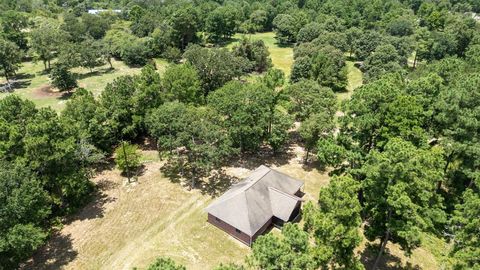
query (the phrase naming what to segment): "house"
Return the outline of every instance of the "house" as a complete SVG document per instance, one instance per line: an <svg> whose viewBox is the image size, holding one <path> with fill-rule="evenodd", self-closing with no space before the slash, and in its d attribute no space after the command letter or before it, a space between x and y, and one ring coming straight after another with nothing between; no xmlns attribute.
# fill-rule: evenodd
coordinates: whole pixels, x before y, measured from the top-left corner
<svg viewBox="0 0 480 270"><path fill-rule="evenodd" d="M122 10L116 9L111 10L109 9L91 9L87 11L90 14L97 15L101 13L110 12L116 13L118 14L122 13Z"/></svg>
<svg viewBox="0 0 480 270"><path fill-rule="evenodd" d="M254 242L256 238L264 232L271 226L281 226L286 222L295 220L300 213L302 190L304 183L287 175L262 165L255 170L251 175L242 181L234 185L225 193L211 204L205 209L208 214L208 222L223 230L232 236L249 246Z"/></svg>

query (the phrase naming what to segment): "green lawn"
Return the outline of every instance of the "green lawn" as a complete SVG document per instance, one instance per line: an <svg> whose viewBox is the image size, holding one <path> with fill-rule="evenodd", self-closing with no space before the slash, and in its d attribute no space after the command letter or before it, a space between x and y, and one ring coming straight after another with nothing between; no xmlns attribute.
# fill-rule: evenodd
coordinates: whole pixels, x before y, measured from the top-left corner
<svg viewBox="0 0 480 270"><path fill-rule="evenodd" d="M339 100L345 100L350 98L354 90L359 87L363 84L363 76L362 72L358 68L354 66L354 62L350 61L346 61L348 74L347 75L348 83L347 88L345 92L338 93L337 96Z"/></svg>
<svg viewBox="0 0 480 270"><path fill-rule="evenodd" d="M44 72L42 63L24 62L18 73L18 80L21 86L16 88L13 93L0 93L0 99L8 95L15 94L32 101L39 107L51 107L55 110L60 111L64 108L68 96L58 92L57 90L51 87L48 75ZM129 67L122 62L113 60L113 65L114 69L110 70L108 65L95 68L92 73L89 69L81 68L76 68L71 71L78 75L78 82L79 86L91 91L97 96L101 93L107 84L113 82L114 79L120 76L138 74L141 68L133 68ZM162 60L156 60L157 68L162 73L168 64ZM0 81L1 84L5 81Z"/></svg>
<svg viewBox="0 0 480 270"><path fill-rule="evenodd" d="M232 40L227 46L227 48L232 48L240 40L244 37L253 40L263 40L269 50L273 65L277 68L285 72L286 78L288 79L290 75L292 66L294 61L293 56L293 48L280 46L277 43L275 37L275 33L271 32L264 32L266 33L244 34L235 34ZM348 81L347 91L336 94L341 101L349 98L354 90L363 84L362 80L363 78L362 72L358 68L354 66L354 62L350 61L347 61ZM255 76L247 76L246 79L252 81L257 77Z"/></svg>

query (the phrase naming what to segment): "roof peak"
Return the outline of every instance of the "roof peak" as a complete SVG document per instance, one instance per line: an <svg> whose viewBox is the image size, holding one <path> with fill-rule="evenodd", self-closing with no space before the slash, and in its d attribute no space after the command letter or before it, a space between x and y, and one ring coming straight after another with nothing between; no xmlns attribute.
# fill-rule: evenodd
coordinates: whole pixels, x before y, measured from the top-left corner
<svg viewBox="0 0 480 270"><path fill-rule="evenodd" d="M266 175L270 172L272 171L272 169L264 165L261 165L255 169L250 176L248 176L245 180L249 182L249 183L247 186L244 190L246 191L247 190L256 184ZM249 178L254 178L251 176L255 176L257 178L249 180ZM259 175L254 175L255 173L259 173ZM260 170L262 170L261 173L260 175Z"/></svg>

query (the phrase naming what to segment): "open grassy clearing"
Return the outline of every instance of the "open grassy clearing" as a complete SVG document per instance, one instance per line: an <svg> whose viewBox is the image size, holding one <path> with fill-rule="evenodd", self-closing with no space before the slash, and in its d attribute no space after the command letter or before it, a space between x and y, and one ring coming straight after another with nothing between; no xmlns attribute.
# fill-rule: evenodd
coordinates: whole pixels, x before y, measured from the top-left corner
<svg viewBox="0 0 480 270"><path fill-rule="evenodd" d="M59 111L63 109L69 96L67 93L61 93L57 90L51 87L48 75L44 71L42 62L24 62L18 73L17 79L19 86L11 93L0 93L0 99L8 95L15 94L32 101L39 107L51 107L55 110ZM107 84L113 82L114 79L120 76L138 74L141 69L129 67L121 61L112 60L113 70L110 69L108 64L100 67L95 68L91 73L89 69L81 68L75 68L71 70L78 75L78 86L91 91L97 96L101 93ZM158 69L161 74L164 71L167 65L166 61L160 60L155 60ZM4 83L3 79L0 83Z"/></svg>
<svg viewBox="0 0 480 270"><path fill-rule="evenodd" d="M275 38L275 33L271 32L264 32L266 33L244 34L236 34L233 38L234 42L233 42L226 46L229 48L233 47L236 43L244 37L253 40L263 40L266 46L268 47L272 61L274 67L279 69L283 71L288 79L289 78L293 61L293 47L283 47L278 45Z"/></svg>
<svg viewBox="0 0 480 270"><path fill-rule="evenodd" d="M53 236L45 247L39 250L32 260L23 268L28 269L127 269L134 267L143 268L159 256L168 256L190 269L210 269L222 262L244 262L244 258L250 253L250 249L219 229L206 222L206 213L202 211L214 198L199 189L191 190L179 183L173 183L159 171L162 164L154 150L143 151L144 170L137 183L127 184L125 178L114 168L103 171L94 178L98 191L93 201L69 220L63 228ZM259 165L264 164L304 181L307 201L317 201L319 189L329 183L329 177L326 172L319 171L311 164L307 165L303 164L303 149L294 144L286 154L275 157L269 155L245 158L225 168L226 175L237 181L245 177ZM428 248L420 248L415 250L411 258L405 258L398 246L389 244L390 255L381 269L389 270L404 269L407 262L424 270L439 270L437 261ZM437 238L429 238L425 240L438 245ZM364 252L362 258L371 258L370 253ZM365 250L366 241L359 250Z"/></svg>
<svg viewBox="0 0 480 270"><path fill-rule="evenodd" d="M350 98L354 90L359 87L363 84L363 75L360 69L356 67L355 68L355 63L351 61L346 61L347 69L348 73L347 74L348 84L345 92L337 93L337 96L340 101L342 101Z"/></svg>
<svg viewBox="0 0 480 270"><path fill-rule="evenodd" d="M203 210L213 198L199 190L190 190L178 183L173 183L162 175L159 169L162 164L156 157L156 151L143 151L145 170L136 183L127 184L117 169L106 170L95 177L94 181L99 189L94 201L70 219L59 233L52 237L47 246L41 249L24 269L56 269L60 268L71 269L130 269L135 266L142 267L146 266L158 256L168 256L185 265L190 269L208 269L222 262L242 262L251 250L225 233L206 222L206 214ZM248 175L251 170L264 163L305 181L308 200L317 200L319 187L328 184L328 175L312 168L303 169L301 148L296 146L291 148L289 154L275 158L270 156L253 158L224 169L229 175L238 180Z"/></svg>

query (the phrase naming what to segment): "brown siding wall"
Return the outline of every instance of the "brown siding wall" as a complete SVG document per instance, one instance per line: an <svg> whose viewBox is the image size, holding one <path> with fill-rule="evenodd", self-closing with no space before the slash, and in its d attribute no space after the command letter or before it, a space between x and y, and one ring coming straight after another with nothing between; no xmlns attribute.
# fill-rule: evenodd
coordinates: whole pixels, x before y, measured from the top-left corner
<svg viewBox="0 0 480 270"><path fill-rule="evenodd" d="M236 228L223 221L208 213L208 222L223 230L232 236L245 244L249 246L251 245L251 237L245 233L244 232L240 232L240 233L236 231Z"/></svg>
<svg viewBox="0 0 480 270"><path fill-rule="evenodd" d="M266 225L264 225L256 232L252 238L252 242L256 240L256 238L265 232L272 224L272 218L271 218L264 224Z"/></svg>

